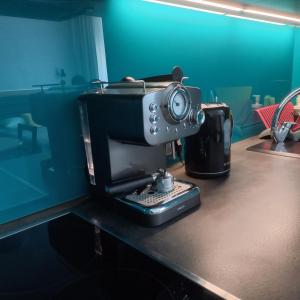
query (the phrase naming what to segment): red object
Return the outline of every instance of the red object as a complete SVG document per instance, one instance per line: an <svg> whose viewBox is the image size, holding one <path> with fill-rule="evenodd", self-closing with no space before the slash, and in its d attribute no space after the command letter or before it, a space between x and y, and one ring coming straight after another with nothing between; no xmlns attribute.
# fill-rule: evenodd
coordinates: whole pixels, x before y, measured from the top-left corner
<svg viewBox="0 0 300 300"><path fill-rule="evenodd" d="M296 121L294 120L294 116L293 111L294 113L294 107L293 105L290 101L285 107L280 116L279 121L279 122L281 126L283 122L294 122L298 123L294 125L291 130L293 132L300 130L300 116L297 117ZM275 104L275 105L266 106L261 108L256 109L256 111L261 119L266 128L271 128L273 117L277 108L278 108L279 104Z"/></svg>

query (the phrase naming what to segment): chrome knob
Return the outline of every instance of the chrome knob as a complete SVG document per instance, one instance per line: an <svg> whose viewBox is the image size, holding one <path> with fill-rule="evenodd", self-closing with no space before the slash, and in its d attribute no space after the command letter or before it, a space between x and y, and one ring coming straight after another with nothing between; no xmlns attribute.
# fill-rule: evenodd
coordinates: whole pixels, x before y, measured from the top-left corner
<svg viewBox="0 0 300 300"><path fill-rule="evenodd" d="M152 126L150 129L150 133L153 135L155 135L159 132L159 128L155 126Z"/></svg>
<svg viewBox="0 0 300 300"><path fill-rule="evenodd" d="M158 122L159 118L157 115L151 115L149 118L150 123L155 124Z"/></svg>
<svg viewBox="0 0 300 300"><path fill-rule="evenodd" d="M157 111L158 107L159 106L155 103L151 103L149 107L150 112L155 113Z"/></svg>
<svg viewBox="0 0 300 300"><path fill-rule="evenodd" d="M192 125L202 125L204 123L205 119L205 114L203 110L202 110L195 109L191 110L189 117L189 123Z"/></svg>

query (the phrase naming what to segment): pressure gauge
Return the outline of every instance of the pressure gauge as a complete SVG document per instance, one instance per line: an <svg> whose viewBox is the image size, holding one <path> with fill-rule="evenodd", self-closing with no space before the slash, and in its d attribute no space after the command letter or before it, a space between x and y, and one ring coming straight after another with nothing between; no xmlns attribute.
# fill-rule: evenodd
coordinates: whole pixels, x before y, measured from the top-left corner
<svg viewBox="0 0 300 300"><path fill-rule="evenodd" d="M169 98L168 107L169 113L171 117L174 121L179 122L185 119L188 115L190 111L191 105L190 99L189 95L187 91L181 87L177 88L173 90Z"/></svg>

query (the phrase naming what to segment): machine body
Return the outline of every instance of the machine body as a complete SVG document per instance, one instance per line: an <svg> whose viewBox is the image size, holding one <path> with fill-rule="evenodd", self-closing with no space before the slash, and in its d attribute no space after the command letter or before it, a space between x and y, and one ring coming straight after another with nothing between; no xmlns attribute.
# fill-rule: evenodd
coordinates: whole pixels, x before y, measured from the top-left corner
<svg viewBox="0 0 300 300"><path fill-rule="evenodd" d="M165 144L180 138L195 134L199 131L203 116L200 106L200 89L192 87L186 87L179 81L165 81L166 74L163 81L159 81L156 77L152 77L150 82L145 79L141 81L130 78L118 83L113 84L88 92L80 97L80 109L90 180L95 189L97 197L110 203L117 203L121 208L146 225L159 225L175 217L185 211L200 204L199 188L189 183L185 183L172 179L170 174L159 170L166 169Z"/></svg>

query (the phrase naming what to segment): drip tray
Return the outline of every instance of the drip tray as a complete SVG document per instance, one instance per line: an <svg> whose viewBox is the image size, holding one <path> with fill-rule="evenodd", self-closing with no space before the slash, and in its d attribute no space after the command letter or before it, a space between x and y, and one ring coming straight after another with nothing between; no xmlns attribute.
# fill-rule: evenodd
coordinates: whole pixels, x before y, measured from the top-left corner
<svg viewBox="0 0 300 300"><path fill-rule="evenodd" d="M125 199L139 204L145 207L151 207L156 206L160 204L165 204L177 198L181 195L185 193L193 188L193 185L179 181L175 181L174 183L174 187L173 191L166 193L162 193L154 192L151 187L147 187L139 194L134 193L126 196Z"/></svg>
<svg viewBox="0 0 300 300"><path fill-rule="evenodd" d="M275 155L290 157L296 158L300 159L300 142L288 141L284 143L280 143L278 144L276 143L272 140L267 140L263 142L255 145L248 148L246 149L249 151L259 152L268 154Z"/></svg>

